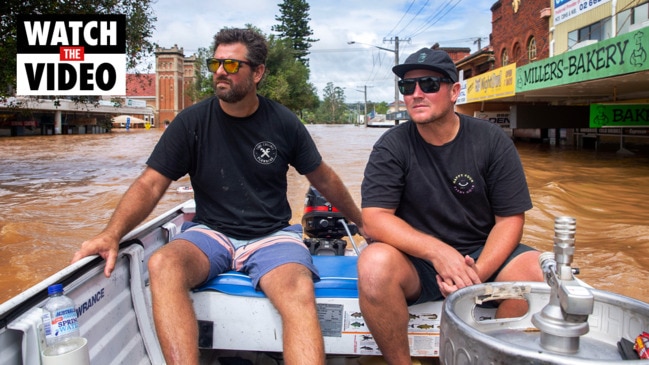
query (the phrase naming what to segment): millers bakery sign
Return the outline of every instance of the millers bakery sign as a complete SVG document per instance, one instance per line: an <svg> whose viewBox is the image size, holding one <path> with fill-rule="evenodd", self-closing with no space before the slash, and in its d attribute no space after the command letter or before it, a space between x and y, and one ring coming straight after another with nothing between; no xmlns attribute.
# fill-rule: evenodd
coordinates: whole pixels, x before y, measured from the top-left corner
<svg viewBox="0 0 649 365"><path fill-rule="evenodd" d="M647 70L649 69L648 53L649 49L649 27L627 33L611 39L600 41L592 45L549 58L518 67L516 71L517 78L516 87L516 93L585 81Z"/></svg>
<svg viewBox="0 0 649 365"><path fill-rule="evenodd" d="M22 15L18 17L17 38L17 95L126 95L126 15L74 15Z"/></svg>

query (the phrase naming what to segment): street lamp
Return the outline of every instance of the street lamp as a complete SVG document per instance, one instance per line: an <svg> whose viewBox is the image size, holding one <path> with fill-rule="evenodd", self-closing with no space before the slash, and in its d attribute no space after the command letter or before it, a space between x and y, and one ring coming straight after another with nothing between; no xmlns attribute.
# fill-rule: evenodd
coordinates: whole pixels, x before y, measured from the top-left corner
<svg viewBox="0 0 649 365"><path fill-rule="evenodd" d="M378 49L395 53L395 66L399 64L399 37L394 37L395 44L395 48L391 49L374 45L362 43L360 42L352 41L346 42L349 44L361 44L377 48ZM395 73L394 82L394 88L395 102L394 106L395 108L395 112L399 112L399 100L398 81L398 77Z"/></svg>

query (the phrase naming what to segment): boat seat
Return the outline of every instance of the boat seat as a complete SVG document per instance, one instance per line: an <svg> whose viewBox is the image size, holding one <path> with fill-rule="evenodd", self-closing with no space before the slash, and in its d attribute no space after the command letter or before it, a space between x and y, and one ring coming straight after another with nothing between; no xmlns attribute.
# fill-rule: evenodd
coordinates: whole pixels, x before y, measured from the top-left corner
<svg viewBox="0 0 649 365"><path fill-rule="evenodd" d="M356 266L357 260L357 256L313 256L313 261L319 272L320 276L320 280L314 283L316 298L358 298L357 281L357 271ZM212 290L232 295L251 297L265 297L263 292L255 289L252 285L251 280L249 276L235 271L229 271L218 276L193 291L199 292Z"/></svg>

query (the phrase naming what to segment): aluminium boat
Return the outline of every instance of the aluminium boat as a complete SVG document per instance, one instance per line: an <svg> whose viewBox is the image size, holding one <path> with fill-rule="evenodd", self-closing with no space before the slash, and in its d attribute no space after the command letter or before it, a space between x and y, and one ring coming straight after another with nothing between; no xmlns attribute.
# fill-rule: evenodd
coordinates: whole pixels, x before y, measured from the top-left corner
<svg viewBox="0 0 649 365"><path fill-rule="evenodd" d="M131 232L122 240L115 268L110 278L103 276L104 262L99 256L87 257L63 269L0 305L0 363L7 365L40 365L44 342L41 318L42 308L48 298L47 287L62 282L65 294L74 300L82 338L86 339L91 364L165 364L153 324L147 263L153 252L172 240L184 222L191 221L195 214L195 203L192 199L143 224ZM235 272L227 272L192 292L191 296L199 324L201 364L282 364L282 327L279 315L262 292L254 289L246 275ZM304 238L321 273L321 280L315 283L316 298L328 364L358 364L381 355L362 317L358 304L356 265L358 247L349 247L339 234L343 228L353 242L352 231L330 204L327 208L308 206L303 223L318 231L313 237ZM409 337L413 357L433 358L439 355L439 331L442 302L434 302L410 307ZM332 227L337 227L332 237Z"/></svg>

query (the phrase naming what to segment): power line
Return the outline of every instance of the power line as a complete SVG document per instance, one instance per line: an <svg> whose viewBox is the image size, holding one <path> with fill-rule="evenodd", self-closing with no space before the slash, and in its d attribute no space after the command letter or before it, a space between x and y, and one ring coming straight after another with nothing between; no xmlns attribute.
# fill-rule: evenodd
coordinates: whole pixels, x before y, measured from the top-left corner
<svg viewBox="0 0 649 365"><path fill-rule="evenodd" d="M416 0L412 0L408 7L400 19L390 32L389 31L388 36L390 36L405 17L406 16Z"/></svg>
<svg viewBox="0 0 649 365"><path fill-rule="evenodd" d="M442 19L463 0L456 0L454 4L451 4L453 0L448 0L444 5L431 16L424 21L422 23L409 37L414 37L424 32L429 29L436 24Z"/></svg>
<svg viewBox="0 0 649 365"><path fill-rule="evenodd" d="M343 49L337 48L339 49L312 49L308 51L311 53L328 53L347 52L358 52L365 51L368 49L360 48L341 48Z"/></svg>
<svg viewBox="0 0 649 365"><path fill-rule="evenodd" d="M399 33L403 33L408 26L419 16L429 2L429 0L426 0L426 1L420 8L417 12L417 13L413 15L413 16L407 24L401 29Z"/></svg>

